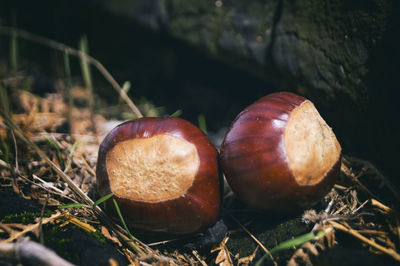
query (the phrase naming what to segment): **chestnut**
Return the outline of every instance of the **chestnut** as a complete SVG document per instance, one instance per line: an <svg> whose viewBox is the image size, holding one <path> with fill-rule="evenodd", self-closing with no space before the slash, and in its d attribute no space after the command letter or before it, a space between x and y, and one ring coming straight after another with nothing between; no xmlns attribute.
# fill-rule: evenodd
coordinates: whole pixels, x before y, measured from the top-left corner
<svg viewBox="0 0 400 266"><path fill-rule="evenodd" d="M237 116L226 135L221 146L220 156L222 169L231 188L240 199L252 207L264 210L286 213L310 207L320 200L332 187L340 170L341 154L341 147L333 132L320 115L312 103L303 97L287 92L281 92L268 95L260 99L246 108Z"/></svg>
<svg viewBox="0 0 400 266"><path fill-rule="evenodd" d="M102 196L113 193L126 223L133 228L156 232L163 232L169 234L186 234L198 232L214 224L218 218L221 204L220 175L218 167L218 153L213 145L202 131L189 122L179 118L142 118L126 122L119 125L108 134L100 145L96 173L97 189ZM118 219L114 207L113 201L106 201L105 208L114 218Z"/></svg>

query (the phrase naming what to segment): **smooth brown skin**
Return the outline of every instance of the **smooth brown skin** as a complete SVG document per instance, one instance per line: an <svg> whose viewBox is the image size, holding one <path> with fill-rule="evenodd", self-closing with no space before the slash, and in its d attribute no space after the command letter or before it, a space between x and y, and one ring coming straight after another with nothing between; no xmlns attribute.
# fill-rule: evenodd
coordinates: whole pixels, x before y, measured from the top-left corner
<svg viewBox="0 0 400 266"><path fill-rule="evenodd" d="M126 222L135 228L156 232L162 232L170 234L187 234L201 231L214 224L218 220L221 202L220 179L218 167L218 153L213 145L202 131L187 121L177 118L143 118L126 122L113 129L106 137L100 146L96 172L98 190L101 196L111 193L106 164L106 155L117 143L134 138L148 138L160 134L167 134L184 139L197 147L200 164L197 174L192 184L183 196L174 199L157 202L140 202L114 195ZM109 199L106 203L106 211L110 212L114 218L119 219L115 211L113 201Z"/></svg>
<svg viewBox="0 0 400 266"><path fill-rule="evenodd" d="M296 181L288 165L288 160L283 141L284 131L292 111L307 99L289 92L282 92L267 95L246 108L238 115L224 139L221 148L221 166L229 184L238 197L250 206L260 209L281 212L289 212L310 207L323 197L332 188L340 169L340 156L332 168L319 183L312 185L300 186Z"/></svg>

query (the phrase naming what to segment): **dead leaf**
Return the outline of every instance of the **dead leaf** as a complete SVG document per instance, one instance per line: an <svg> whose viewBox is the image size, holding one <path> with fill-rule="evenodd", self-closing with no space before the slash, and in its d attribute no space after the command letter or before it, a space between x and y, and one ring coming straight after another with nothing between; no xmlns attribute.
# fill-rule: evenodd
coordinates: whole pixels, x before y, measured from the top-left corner
<svg viewBox="0 0 400 266"><path fill-rule="evenodd" d="M256 255L259 248L259 247L258 245L251 255L245 257L239 258L238 263L238 265L249 265L254 259Z"/></svg>
<svg viewBox="0 0 400 266"><path fill-rule="evenodd" d="M105 226L101 226L101 232L105 238L116 244L121 247L122 247L122 245L120 241L119 241L117 237L111 235L109 231Z"/></svg>
<svg viewBox="0 0 400 266"><path fill-rule="evenodd" d="M233 265L232 260L230 256L229 250L227 249L226 244L229 239L230 238L226 236L221 242L219 246L211 251L211 253L218 251L220 251L219 252L215 261L216 264L222 266L228 266Z"/></svg>

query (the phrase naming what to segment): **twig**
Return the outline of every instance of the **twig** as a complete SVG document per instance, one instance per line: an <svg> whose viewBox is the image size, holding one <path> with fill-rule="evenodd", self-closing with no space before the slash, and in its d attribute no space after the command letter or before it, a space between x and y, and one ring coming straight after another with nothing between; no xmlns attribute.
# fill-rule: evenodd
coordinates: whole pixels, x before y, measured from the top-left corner
<svg viewBox="0 0 400 266"><path fill-rule="evenodd" d="M149 246L153 246L162 245L172 242L177 241L184 239L185 238L174 238L176 239L172 239L161 241L150 243L146 244Z"/></svg>
<svg viewBox="0 0 400 266"><path fill-rule="evenodd" d="M64 133L48 132L38 132L34 137L33 135L31 139L36 142L37 141L42 141L43 139L43 137L52 138L56 138L56 139L68 136L69 134ZM82 142L90 142L95 143L97 138L91 135L79 134L72 134L72 137L75 138L79 139Z"/></svg>
<svg viewBox="0 0 400 266"><path fill-rule="evenodd" d="M11 262L15 265L35 265L58 266L74 266L71 263L58 256L55 252L45 247L38 243L25 239L14 243L0 243L0 258L2 261L6 260Z"/></svg>
<svg viewBox="0 0 400 266"><path fill-rule="evenodd" d="M360 203L360 206L356 208L356 209L352 211L352 214L355 214L357 212L366 205L369 201L370 200L368 200L364 201L361 205Z"/></svg>
<svg viewBox="0 0 400 266"><path fill-rule="evenodd" d="M395 259L396 261L400 261L400 254L398 253L394 250L393 249L384 247L369 239L365 237L355 230L351 228L348 228L339 223L333 221L329 221L329 222L334 228L348 233L354 236L364 242L375 248L388 255Z"/></svg>
<svg viewBox="0 0 400 266"><path fill-rule="evenodd" d="M232 219L248 234L263 250L270 258L275 266L277 266L278 265L271 253L261 242L242 225L235 217L231 216Z"/></svg>
<svg viewBox="0 0 400 266"><path fill-rule="evenodd" d="M144 116L142 114L126 93L101 63L96 59L78 50L66 45L44 37L34 34L24 30L4 26L0 26L0 34L13 35L11 34L15 33L21 38L35 42L54 49L62 51L74 56L84 58L88 62L95 66L98 70L106 79L119 94L121 98L125 101L136 116L140 118Z"/></svg>

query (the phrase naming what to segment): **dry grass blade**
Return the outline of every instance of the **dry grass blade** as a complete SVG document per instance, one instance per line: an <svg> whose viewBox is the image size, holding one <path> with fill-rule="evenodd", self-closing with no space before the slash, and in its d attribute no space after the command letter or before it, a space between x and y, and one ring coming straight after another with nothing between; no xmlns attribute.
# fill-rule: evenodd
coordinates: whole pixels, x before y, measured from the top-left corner
<svg viewBox="0 0 400 266"><path fill-rule="evenodd" d="M88 224L83 222L78 219L67 213L66 213L63 215L66 220L66 222L61 226L65 226L67 223L71 223L84 230L88 232L95 232L96 230L94 227Z"/></svg>
<svg viewBox="0 0 400 266"><path fill-rule="evenodd" d="M127 104L136 116L140 118L144 116L142 114L126 93L121 87L115 80L112 76L100 62L94 58L80 51L66 45L44 37L22 30L4 26L0 26L0 34L12 35L13 33L17 34L19 38L26 39L64 52L74 56L84 58L88 62L95 66L109 82L112 86L120 95L120 96Z"/></svg>
<svg viewBox="0 0 400 266"><path fill-rule="evenodd" d="M392 210L391 208L387 206L375 199L370 199L371 205L376 207L382 212L385 214L387 214L393 211Z"/></svg>
<svg viewBox="0 0 400 266"><path fill-rule="evenodd" d="M11 169L10 165L4 161L0 159L0 166L7 169Z"/></svg>
<svg viewBox="0 0 400 266"><path fill-rule="evenodd" d="M199 253L195 250L193 250L192 253L196 258L202 266L207 266L207 263L200 257Z"/></svg>
<svg viewBox="0 0 400 266"><path fill-rule="evenodd" d="M395 260L400 262L400 254L398 253L394 250L390 248L387 248L378 244L374 241L365 237L362 235L357 231L351 228L348 228L341 224L333 221L329 221L329 222L334 228L348 233L352 235L371 246L386 254L390 256Z"/></svg>

